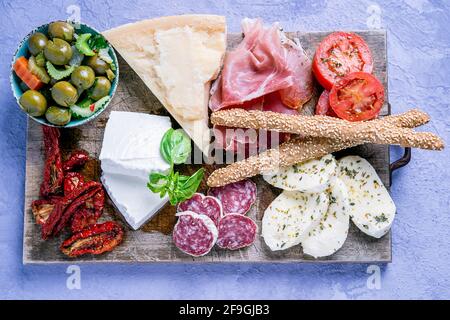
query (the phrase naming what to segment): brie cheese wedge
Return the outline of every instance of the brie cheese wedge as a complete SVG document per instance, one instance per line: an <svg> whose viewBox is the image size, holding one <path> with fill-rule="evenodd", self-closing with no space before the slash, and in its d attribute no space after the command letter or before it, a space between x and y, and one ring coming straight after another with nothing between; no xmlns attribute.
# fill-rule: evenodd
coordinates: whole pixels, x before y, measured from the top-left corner
<svg viewBox="0 0 450 320"><path fill-rule="evenodd" d="M211 82L218 76L226 48L226 26L225 17L212 15L181 15L145 20L120 26L103 32L104 36L122 56L197 145L207 156L209 155L210 133L208 125L208 102Z"/></svg>
<svg viewBox="0 0 450 320"><path fill-rule="evenodd" d="M368 235L376 238L380 238L388 232L393 222L396 211L396 206L375 170L368 161L363 158L356 156L348 156L338 160L338 175L347 187L349 200L349 213L353 222L360 230Z"/></svg>

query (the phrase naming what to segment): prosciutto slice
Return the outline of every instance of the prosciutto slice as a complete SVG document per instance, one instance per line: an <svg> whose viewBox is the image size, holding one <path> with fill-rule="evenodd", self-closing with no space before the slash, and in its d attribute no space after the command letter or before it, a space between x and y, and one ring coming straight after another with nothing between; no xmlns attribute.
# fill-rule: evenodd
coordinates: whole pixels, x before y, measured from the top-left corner
<svg viewBox="0 0 450 320"><path fill-rule="evenodd" d="M291 108L298 109L311 99L313 92L312 61L307 55L299 42L290 40L282 32L282 40L287 51L287 62L290 69L293 70L294 85L280 90L281 99L283 103Z"/></svg>
<svg viewBox="0 0 450 320"><path fill-rule="evenodd" d="M261 19L251 19L245 18L242 23L244 39L234 50L226 54L222 73L212 86L209 106L212 111L228 108L243 108L249 110L257 110L270 111L288 114L297 114L297 110L312 97L313 84L311 66L311 61L304 51L300 44L287 38L276 23L269 27L264 27ZM283 134L263 132L256 133L253 129L233 129L216 126L214 130L216 141L216 147L235 152L242 150L248 155L249 146L260 150L272 147L289 139L289 134Z"/></svg>
<svg viewBox="0 0 450 320"><path fill-rule="evenodd" d="M269 28L264 27L261 20L257 19L244 19L242 23L244 38L235 50L228 52L225 57L223 70L217 85L213 87L213 97L210 101L210 108L214 111L227 107L239 105L264 95L294 85L293 71L289 68L286 56L286 50L281 44L280 32L276 23Z"/></svg>

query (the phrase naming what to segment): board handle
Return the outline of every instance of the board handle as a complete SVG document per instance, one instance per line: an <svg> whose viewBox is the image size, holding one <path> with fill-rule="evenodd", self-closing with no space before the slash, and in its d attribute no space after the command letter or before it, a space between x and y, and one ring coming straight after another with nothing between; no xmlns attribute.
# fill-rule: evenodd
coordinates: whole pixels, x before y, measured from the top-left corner
<svg viewBox="0 0 450 320"><path fill-rule="evenodd" d="M392 174L394 171L399 169L405 166L410 162L411 158L411 149L410 147L406 147L404 150L404 153L402 157L390 164L390 180L392 185Z"/></svg>

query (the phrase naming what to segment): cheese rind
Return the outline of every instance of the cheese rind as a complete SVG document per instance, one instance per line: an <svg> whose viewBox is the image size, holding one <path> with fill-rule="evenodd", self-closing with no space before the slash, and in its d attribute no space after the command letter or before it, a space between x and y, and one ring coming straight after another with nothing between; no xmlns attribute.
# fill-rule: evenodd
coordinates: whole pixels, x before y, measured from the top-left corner
<svg viewBox="0 0 450 320"><path fill-rule="evenodd" d="M319 223L322 217L326 212L328 208L329 198L325 193L304 193L296 191L283 191L269 206L265 211L262 221L262 235L266 244L272 251L283 250L287 249L300 243Z"/></svg>
<svg viewBox="0 0 450 320"><path fill-rule="evenodd" d="M211 135L208 124L208 103L211 81L215 79L219 73L226 47L226 24L225 17L212 15L182 15L145 20L125 25L102 32L106 38L128 63L188 134L203 153L209 156L209 148Z"/></svg>
<svg viewBox="0 0 450 320"><path fill-rule="evenodd" d="M334 177L331 182L328 195L330 199L328 209L326 213L322 218L317 227L310 232L308 236L302 242L303 252L316 258L332 255L342 247L347 237L349 228L349 215L347 211L349 206L347 189L344 183L340 180Z"/></svg>
<svg viewBox="0 0 450 320"><path fill-rule="evenodd" d="M349 213L353 222L363 232L372 237L379 238L385 235L390 229L395 217L396 207L388 192L375 170L368 161L363 158L356 156L348 156L338 160L338 176L344 183L347 186L349 199Z"/></svg>

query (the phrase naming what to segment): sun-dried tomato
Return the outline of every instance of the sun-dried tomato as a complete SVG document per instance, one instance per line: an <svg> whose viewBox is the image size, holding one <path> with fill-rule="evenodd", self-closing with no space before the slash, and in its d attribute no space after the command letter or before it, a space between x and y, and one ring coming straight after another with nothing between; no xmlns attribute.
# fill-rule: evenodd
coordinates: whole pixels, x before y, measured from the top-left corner
<svg viewBox="0 0 450 320"><path fill-rule="evenodd" d="M56 151L60 152L59 147L59 141L60 133L58 129L54 127L44 126L42 126L43 132L44 147L45 155L47 156L52 153Z"/></svg>
<svg viewBox="0 0 450 320"><path fill-rule="evenodd" d="M77 188L82 187L85 181L84 177L79 173L75 172L68 172L65 174L63 186L64 191L64 195L68 195L71 192Z"/></svg>
<svg viewBox="0 0 450 320"><path fill-rule="evenodd" d="M46 197L50 195L59 193L61 189L63 183L64 175L62 167L62 161L61 154L59 146L59 138L60 134L58 129L53 127L43 126L44 144L45 154L46 158L44 166L43 179L40 189L40 193L42 197Z"/></svg>
<svg viewBox="0 0 450 320"><path fill-rule="evenodd" d="M113 221L109 221L104 223L92 225L81 231L73 235L62 243L60 248L63 253L70 257L76 257L85 254L99 254L110 251L122 242L123 238L123 230L121 225Z"/></svg>
<svg viewBox="0 0 450 320"><path fill-rule="evenodd" d="M55 205L52 212L42 227L42 237L44 240L49 238L50 236L58 234L67 224L74 213L78 208L84 205L86 201L95 195L100 190L102 190L102 186L99 182L91 181L87 182L81 187L74 190L59 201Z"/></svg>
<svg viewBox="0 0 450 320"><path fill-rule="evenodd" d="M90 225L95 224L101 216L103 212L104 205L105 199L105 194L103 189L101 189L90 198L85 201L85 205L75 212L72 219L71 226L71 231L74 233L79 231L85 228Z"/></svg>
<svg viewBox="0 0 450 320"><path fill-rule="evenodd" d="M73 215L70 227L72 233L75 233L80 231L93 224L95 224L100 216L93 209L89 209L85 207L81 207L83 208L78 209Z"/></svg>
<svg viewBox="0 0 450 320"><path fill-rule="evenodd" d="M100 189L94 196L86 201L85 205L87 208L94 209L95 212L102 212L104 207L105 199L105 194L103 189Z"/></svg>
<svg viewBox="0 0 450 320"><path fill-rule="evenodd" d="M65 172L70 171L78 167L82 166L89 160L89 156L87 152L83 150L74 150L70 155L66 161L64 161L63 165L63 169Z"/></svg>
<svg viewBox="0 0 450 320"><path fill-rule="evenodd" d="M36 223L41 225L45 223L53 210L57 201L61 200L57 197L52 197L54 198L46 199L34 200L31 205L32 212L35 219Z"/></svg>

